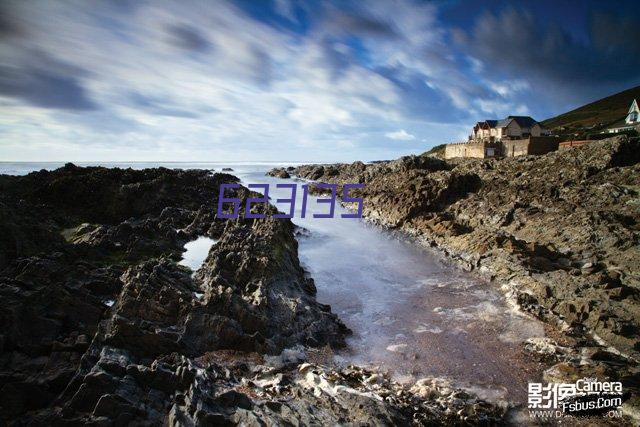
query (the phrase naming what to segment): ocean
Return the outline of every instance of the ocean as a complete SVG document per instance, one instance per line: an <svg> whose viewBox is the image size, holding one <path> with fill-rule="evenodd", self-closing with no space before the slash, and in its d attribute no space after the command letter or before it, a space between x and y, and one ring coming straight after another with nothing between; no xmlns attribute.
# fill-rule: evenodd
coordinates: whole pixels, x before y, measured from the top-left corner
<svg viewBox="0 0 640 427"><path fill-rule="evenodd" d="M122 168L143 169L148 168L163 167L171 169L209 169L220 171L224 168L231 168L235 170L251 171L252 170L266 170L277 167L286 166L294 166L303 163L261 162L72 162L78 166L100 166L112 168ZM31 172L42 170L54 170L65 165L68 162L0 162L0 174L15 175L25 175Z"/></svg>

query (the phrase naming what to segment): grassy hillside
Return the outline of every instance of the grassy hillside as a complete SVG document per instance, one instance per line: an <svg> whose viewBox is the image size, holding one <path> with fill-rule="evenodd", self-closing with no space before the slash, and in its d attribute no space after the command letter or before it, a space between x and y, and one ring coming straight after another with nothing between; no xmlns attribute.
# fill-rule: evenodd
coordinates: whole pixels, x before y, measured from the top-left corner
<svg viewBox="0 0 640 427"><path fill-rule="evenodd" d="M423 156L425 155L438 156L444 156L444 152L445 150L446 144L441 144L433 147L428 151L422 154Z"/></svg>
<svg viewBox="0 0 640 427"><path fill-rule="evenodd" d="M633 99L637 99L640 103L640 86L635 87L588 104L553 118L548 119L543 122L544 127L554 130L561 134L573 131L596 131L604 129L616 124L621 124L627 113Z"/></svg>

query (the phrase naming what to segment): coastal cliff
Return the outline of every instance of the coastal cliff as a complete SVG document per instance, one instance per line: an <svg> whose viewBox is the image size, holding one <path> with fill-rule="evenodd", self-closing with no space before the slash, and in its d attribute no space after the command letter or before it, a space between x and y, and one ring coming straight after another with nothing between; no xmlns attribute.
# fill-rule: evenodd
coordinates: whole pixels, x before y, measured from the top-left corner
<svg viewBox="0 0 640 427"><path fill-rule="evenodd" d="M586 376L618 378L637 396L638 366L640 355L640 141L622 136L544 155L498 160L457 159L445 161L425 155L369 164L308 165L270 172L275 176L285 173L318 182L343 184L364 182L365 188L351 193L364 199L363 217L438 250L467 269L494 280L519 307L555 326L561 332L557 339L535 344L557 363L545 373L547 380L573 380Z"/></svg>
<svg viewBox="0 0 640 427"><path fill-rule="evenodd" d="M328 306L316 302L314 281L300 266L294 225L287 219L219 219L215 217L219 184L239 182L234 176L197 170L80 168L70 164L53 172L41 171L22 177L0 176L0 394L0 422L12 425L191 425L336 424L351 423L375 425L440 424L475 424L503 419L507 408L477 399L441 380L429 379L402 386L377 371L356 367L336 369L322 364L323 355L343 346L348 330ZM217 239L202 267L194 272L177 264L185 243L201 236ZM241 186L235 196L245 200L251 193Z"/></svg>

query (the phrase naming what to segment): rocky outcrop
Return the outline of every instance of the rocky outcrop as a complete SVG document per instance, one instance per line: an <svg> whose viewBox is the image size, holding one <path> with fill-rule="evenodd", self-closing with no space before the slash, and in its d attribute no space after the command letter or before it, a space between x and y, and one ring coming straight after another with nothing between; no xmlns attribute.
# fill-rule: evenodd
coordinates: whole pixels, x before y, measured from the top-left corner
<svg viewBox="0 0 640 427"><path fill-rule="evenodd" d="M275 168L271 170L266 173L268 174L266 175L284 179L290 178L290 176L288 172L285 168Z"/></svg>
<svg viewBox="0 0 640 427"><path fill-rule="evenodd" d="M68 165L54 172L43 171L23 177L1 177L0 215L3 229L0 251L0 352L1 392L11 396L0 403L10 418L53 406L63 411L55 414L72 418L97 412L109 416L109 407L122 406L123 393L101 399L108 390L120 390L126 374L115 380L102 372L100 361L117 353L117 363L149 365L171 354L193 358L207 351L227 349L276 353L291 345L342 346L347 330L327 306L316 303L314 283L299 266L292 222L271 220L215 220L218 189L221 182L238 182L234 176L201 171L147 170L141 171L78 167ZM202 269L195 277L175 263L185 242L204 234L220 240ZM239 196L246 198L249 191L240 189ZM150 414L138 411L134 415L143 418Z"/></svg>
<svg viewBox="0 0 640 427"><path fill-rule="evenodd" d="M372 221L410 235L427 246L435 247L468 270L474 270L495 280L523 308L543 319L560 326L576 345L606 345L625 356L627 369L618 371L634 389L638 383L637 362L640 358L640 183L640 141L622 136L592 143L578 148L537 156L500 160L464 160L444 161L426 156L411 156L392 161L366 165L359 162L348 165L308 165L295 168L294 175L315 181L333 183L366 183L359 195L364 197L364 216Z"/></svg>
<svg viewBox="0 0 640 427"><path fill-rule="evenodd" d="M507 407L489 404L440 382L426 380L411 386L400 386L379 373L358 368L336 369L302 363L307 353L341 347L348 330L326 305L316 302L314 282L300 266L294 227L289 220L267 218L230 220L216 218L218 187L223 182L237 182L235 176L198 171L81 168L69 165L52 172L41 171L22 177L0 176L0 393L0 423L12 425L122 425L345 424L474 424L503 418ZM200 235L217 239L202 267L194 272L177 264L184 244ZM252 193L240 187L235 195L244 200ZM254 207L272 212L274 207Z"/></svg>

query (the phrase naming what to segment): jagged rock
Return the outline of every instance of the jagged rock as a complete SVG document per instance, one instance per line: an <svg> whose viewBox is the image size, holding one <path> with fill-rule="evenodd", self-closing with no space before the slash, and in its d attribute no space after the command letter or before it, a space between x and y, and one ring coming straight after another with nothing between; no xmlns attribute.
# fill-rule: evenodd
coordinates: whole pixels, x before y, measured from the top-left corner
<svg viewBox="0 0 640 427"><path fill-rule="evenodd" d="M103 169L68 166L53 172L39 172L22 177L0 176L0 216L8 221L2 225L11 232L0 241L0 326L1 334L0 371L3 392L12 397L0 400L1 421L42 424L79 423L161 424L168 418L177 425L182 418L174 406L187 404L187 391L203 380L202 397L210 407L189 415L195 420L230 420L235 412L252 408L251 400L239 391L220 391L218 401L208 396L222 373L205 374L194 359L214 350L224 349L275 354L292 345L342 347L347 329L327 307L315 301L315 286L299 264L293 224L288 220L217 220L215 216L219 184L238 181L235 177L200 171ZM187 241L204 234L220 239L196 277L175 262ZM237 193L244 199L251 194L242 187ZM195 296L198 292L206 294L203 300Z"/></svg>
<svg viewBox="0 0 640 427"><path fill-rule="evenodd" d="M277 168L270 170L266 175L284 179L290 178L290 176L288 172L285 168Z"/></svg>

